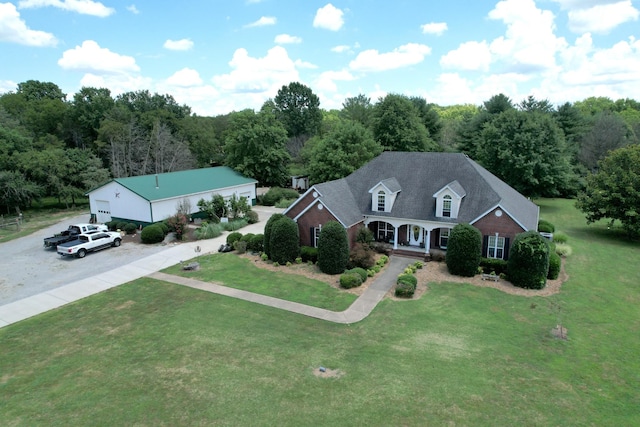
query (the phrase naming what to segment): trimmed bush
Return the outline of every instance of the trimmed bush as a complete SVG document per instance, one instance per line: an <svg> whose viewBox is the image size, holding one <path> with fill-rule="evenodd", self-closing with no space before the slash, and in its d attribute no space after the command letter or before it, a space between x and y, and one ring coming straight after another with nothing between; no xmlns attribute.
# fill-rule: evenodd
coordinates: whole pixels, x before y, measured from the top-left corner
<svg viewBox="0 0 640 427"><path fill-rule="evenodd" d="M558 232L553 234L553 241L557 244L563 244L567 243L568 239L568 235L562 232Z"/></svg>
<svg viewBox="0 0 640 427"><path fill-rule="evenodd" d="M413 286L417 286L417 279L414 275L405 273L399 275L396 281L397 284L405 283Z"/></svg>
<svg viewBox="0 0 640 427"><path fill-rule="evenodd" d="M314 264L317 262L318 258L318 249L314 247L306 246L302 246L301 249L300 254L303 262L311 262Z"/></svg>
<svg viewBox="0 0 640 427"><path fill-rule="evenodd" d="M264 249L264 235L262 234L255 234L251 239L248 244L248 249L255 252L262 252Z"/></svg>
<svg viewBox="0 0 640 427"><path fill-rule="evenodd" d="M135 234L137 230L137 228L136 224L132 223L127 223L124 228L124 231L129 235Z"/></svg>
<svg viewBox="0 0 640 427"><path fill-rule="evenodd" d="M475 275L479 266L482 253L482 236L479 230L469 224L458 224L451 230L447 246L447 251L445 259L449 273L455 275L466 277L471 277Z"/></svg>
<svg viewBox="0 0 640 427"><path fill-rule="evenodd" d="M153 224L146 227L144 227L141 233L141 242L149 244L163 242L165 235L161 227L157 225Z"/></svg>
<svg viewBox="0 0 640 427"><path fill-rule="evenodd" d="M375 263L374 255L374 251L370 249L368 245L360 243L356 243L350 253L349 260L349 266L354 267L359 267L365 269L371 268Z"/></svg>
<svg viewBox="0 0 640 427"><path fill-rule="evenodd" d="M349 289L357 287L361 285L363 281L359 273L347 272L340 276L340 285L342 288Z"/></svg>
<svg viewBox="0 0 640 427"><path fill-rule="evenodd" d="M482 271L488 273L493 271L498 275L502 274L507 272L507 265L508 265L507 261L501 259L487 258L481 258L480 265Z"/></svg>
<svg viewBox="0 0 640 427"><path fill-rule="evenodd" d="M249 245L249 243L254 236L254 234L252 233L247 233L242 236L240 240L248 243L246 244Z"/></svg>
<svg viewBox="0 0 640 427"><path fill-rule="evenodd" d="M232 246L233 246L235 242L241 240L242 236L243 236L242 233L238 232L231 232L228 236L227 234L226 243L228 244Z"/></svg>
<svg viewBox="0 0 640 427"><path fill-rule="evenodd" d="M549 267L549 246L545 238L541 236L538 232L532 230L519 234L515 237L508 262L508 280L515 286L532 289L542 289L546 284L546 280Z"/></svg>
<svg viewBox="0 0 640 427"><path fill-rule="evenodd" d="M347 234L345 228L336 221L328 221L322 228L318 240L318 265L321 271L326 274L341 274L345 269L349 260L349 244Z"/></svg>
<svg viewBox="0 0 640 427"><path fill-rule="evenodd" d="M248 224L254 224L258 222L259 222L259 217L257 212L251 210L247 212L246 213L244 217L247 220Z"/></svg>
<svg viewBox="0 0 640 427"><path fill-rule="evenodd" d="M412 285L408 283L399 283L396 285L395 292L395 296L401 298L411 298L415 295L416 286Z"/></svg>
<svg viewBox="0 0 640 427"><path fill-rule="evenodd" d="M547 279L554 280L558 278L560 272L561 266L561 259L558 254L554 252L550 252L549 259L549 267L547 275Z"/></svg>
<svg viewBox="0 0 640 427"><path fill-rule="evenodd" d="M572 253L572 247L566 244L557 244L555 248L555 252L560 256L563 257L567 257L571 255Z"/></svg>
<svg viewBox="0 0 640 427"><path fill-rule="evenodd" d="M546 220L541 219L538 223L538 232L554 233L555 231L555 226L550 222Z"/></svg>
<svg viewBox="0 0 640 427"><path fill-rule="evenodd" d="M170 230L168 225L163 221L161 222L156 223L162 230L164 235L166 236L169 232Z"/></svg>
<svg viewBox="0 0 640 427"><path fill-rule="evenodd" d="M116 231L117 227L117 221L108 221L110 222L106 222L105 224L108 228L109 231Z"/></svg>
<svg viewBox="0 0 640 427"><path fill-rule="evenodd" d="M299 232L297 224L291 219L287 217L284 217L274 223L271 229L270 240L270 251L271 249L270 259L279 264L285 264L288 262L293 262L298 256L300 252L299 241Z"/></svg>
<svg viewBox="0 0 640 427"><path fill-rule="evenodd" d="M271 255L271 249L270 244L271 234L271 230L274 224L281 219L286 218L285 215L279 213L275 213L268 219L265 225L264 230L264 251L270 259Z"/></svg>
<svg viewBox="0 0 640 427"><path fill-rule="evenodd" d="M354 273L359 274L361 278L363 283L367 280L368 275L367 270L357 267L346 271L345 273Z"/></svg>

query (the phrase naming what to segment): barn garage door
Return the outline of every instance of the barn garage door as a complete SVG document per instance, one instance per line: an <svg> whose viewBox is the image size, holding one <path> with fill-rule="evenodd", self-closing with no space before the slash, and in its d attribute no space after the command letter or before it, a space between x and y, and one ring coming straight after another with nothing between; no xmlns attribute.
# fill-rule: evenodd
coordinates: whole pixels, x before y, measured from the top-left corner
<svg viewBox="0 0 640 427"><path fill-rule="evenodd" d="M98 223L105 223L111 221L111 216L110 205L109 201L96 200L97 214L97 219L96 217Z"/></svg>

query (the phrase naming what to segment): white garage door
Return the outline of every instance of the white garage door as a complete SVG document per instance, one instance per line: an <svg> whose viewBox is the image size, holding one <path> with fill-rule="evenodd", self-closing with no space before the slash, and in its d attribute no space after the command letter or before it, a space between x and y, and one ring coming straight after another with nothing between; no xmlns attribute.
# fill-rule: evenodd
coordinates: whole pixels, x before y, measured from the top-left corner
<svg viewBox="0 0 640 427"><path fill-rule="evenodd" d="M98 223L103 223L111 221L110 205L109 201L96 200L97 214L96 218Z"/></svg>

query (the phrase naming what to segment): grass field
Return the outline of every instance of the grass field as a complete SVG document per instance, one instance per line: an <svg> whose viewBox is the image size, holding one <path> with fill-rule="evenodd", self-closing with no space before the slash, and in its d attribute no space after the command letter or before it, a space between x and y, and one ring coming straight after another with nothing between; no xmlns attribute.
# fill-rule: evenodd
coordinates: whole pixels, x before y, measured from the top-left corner
<svg viewBox="0 0 640 427"><path fill-rule="evenodd" d="M574 252L566 266L570 278L557 296L529 298L509 295L493 289L447 283L432 284L419 301L383 301L366 320L353 325L338 325L146 278L132 282L49 313L0 329L0 416L3 425L294 425L412 425L488 425L492 426L591 425L631 426L640 424L640 268L640 244L626 241L602 224L589 225L567 200L542 200L542 216L568 235ZM560 323L568 329L568 340L555 339L550 330ZM324 378L313 375L319 365L335 370L335 376Z"/></svg>

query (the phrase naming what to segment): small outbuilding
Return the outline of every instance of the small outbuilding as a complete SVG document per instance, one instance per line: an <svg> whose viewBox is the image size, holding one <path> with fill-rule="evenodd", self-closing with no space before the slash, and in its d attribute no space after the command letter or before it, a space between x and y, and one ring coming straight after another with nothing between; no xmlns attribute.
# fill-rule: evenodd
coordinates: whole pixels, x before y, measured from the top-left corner
<svg viewBox="0 0 640 427"><path fill-rule="evenodd" d="M92 219L100 223L116 220L145 224L161 221L175 214L179 206L188 204L193 214L198 212L197 202L202 199L209 200L217 193L228 200L233 196L246 198L249 205L256 205L256 180L243 175L226 166L214 167L113 179L109 182L88 192Z"/></svg>

